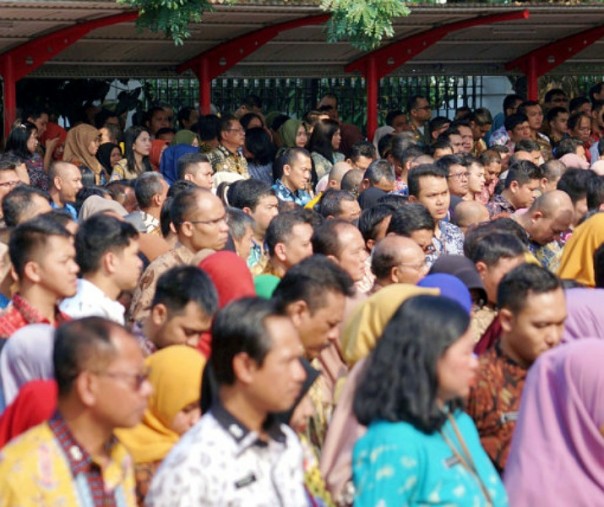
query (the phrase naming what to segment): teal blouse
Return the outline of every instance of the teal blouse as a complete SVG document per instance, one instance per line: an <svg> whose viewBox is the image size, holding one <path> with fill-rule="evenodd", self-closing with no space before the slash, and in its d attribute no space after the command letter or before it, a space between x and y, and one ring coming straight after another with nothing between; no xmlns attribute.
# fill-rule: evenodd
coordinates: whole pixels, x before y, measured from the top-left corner
<svg viewBox="0 0 604 507"><path fill-rule="evenodd" d="M356 491L354 507L453 506L483 507L487 504L479 484L473 475L461 465L439 432L425 434L406 422L397 423L378 421L370 425L366 434L357 441L353 454L353 478ZM453 414L456 424L476 467L478 473L489 492L494 507L508 506L507 496L499 476L481 445L475 425L469 416L460 410ZM457 448L462 449L449 420L443 427L443 432Z"/></svg>

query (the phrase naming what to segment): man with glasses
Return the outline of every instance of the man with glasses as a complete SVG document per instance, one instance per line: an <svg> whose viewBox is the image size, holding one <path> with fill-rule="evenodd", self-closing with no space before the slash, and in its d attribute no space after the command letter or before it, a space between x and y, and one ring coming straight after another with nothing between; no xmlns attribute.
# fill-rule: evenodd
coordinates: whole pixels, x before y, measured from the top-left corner
<svg viewBox="0 0 604 507"><path fill-rule="evenodd" d="M152 388L148 381L143 356L133 336L121 326L99 317L90 317L65 324L57 331L54 346L53 363L58 392L57 410L50 420L35 427L4 448L0 457L0 496L3 506L38 505L86 505L95 507L120 505L135 507L133 466L126 450L113 435L114 429L132 427L141 422Z"/></svg>
<svg viewBox="0 0 604 507"><path fill-rule="evenodd" d="M245 131L239 121L236 117L227 115L222 118L220 122L219 137L219 146L210 152L209 156L213 169L215 173L222 171L230 172L238 174L246 179L249 178L247 162L242 152L245 142Z"/></svg>
<svg viewBox="0 0 604 507"><path fill-rule="evenodd" d="M414 134L417 142L425 146L429 145L431 141L430 133L428 127L428 123L432 115L432 109L427 98L419 95L415 95L409 98L408 104L409 126Z"/></svg>
<svg viewBox="0 0 604 507"><path fill-rule="evenodd" d="M0 159L0 215L2 214L1 209L1 205L4 198L13 188L21 183L21 181L17 172L17 165L19 161L9 156L3 155ZM3 216L1 216L2 220L3 223Z"/></svg>
<svg viewBox="0 0 604 507"><path fill-rule="evenodd" d="M216 250L223 250L228 238L228 226L226 222L226 212L220 199L207 190L199 188L190 188L176 194L170 208L170 216L172 224L176 230L178 241L175 248L160 256L151 263L144 272L134 293L130 309L130 319L140 321L149 314L151 301L155 292L156 284L159 277L170 268L193 263L196 254L205 249Z"/></svg>
<svg viewBox="0 0 604 507"><path fill-rule="evenodd" d="M458 155L446 155L435 162L435 165L443 169L447 172L447 181L451 197L450 210L454 209L457 204L469 193L469 170L464 164L464 160Z"/></svg>

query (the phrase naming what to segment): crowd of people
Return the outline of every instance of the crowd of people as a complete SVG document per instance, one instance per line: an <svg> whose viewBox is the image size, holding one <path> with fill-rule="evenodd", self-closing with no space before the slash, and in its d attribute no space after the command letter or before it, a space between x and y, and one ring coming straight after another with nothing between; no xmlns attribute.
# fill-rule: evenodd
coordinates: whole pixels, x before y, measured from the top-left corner
<svg viewBox="0 0 604 507"><path fill-rule="evenodd" d="M562 89L550 89L540 102L508 94L498 116L485 109L458 108L454 119L434 116L428 97L411 96L405 111L390 111L371 139L339 119L337 97L328 93L300 119L276 112L264 113L259 97L249 96L233 114L200 116L196 108L153 107L124 131L124 118L105 108L87 108L84 120L65 131L47 110L26 108L7 138L0 171L0 507L51 505L181 507L226 505L308 507L435 505L482 506L592 506L604 501L604 408L598 387L604 384L604 323L601 308L604 273L604 83L596 84L586 96L570 100Z"/></svg>

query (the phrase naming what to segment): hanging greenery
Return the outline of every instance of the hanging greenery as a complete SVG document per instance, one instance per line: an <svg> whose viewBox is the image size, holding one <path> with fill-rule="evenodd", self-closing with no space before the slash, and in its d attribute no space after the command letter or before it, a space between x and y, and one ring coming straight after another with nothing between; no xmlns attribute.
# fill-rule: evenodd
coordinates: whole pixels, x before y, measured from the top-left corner
<svg viewBox="0 0 604 507"><path fill-rule="evenodd" d="M378 47L383 38L392 37L395 33L391 22L395 17L407 16L410 12L404 0L320 0L322 9L332 14L327 26L327 37L330 42L346 40L355 47L362 50L370 50ZM130 6L139 10L138 27L150 29L155 32L163 32L181 46L186 38L190 37L189 24L200 22L204 13L214 9L209 0L116 0L121 4ZM237 0L216 0L220 3L236 3ZM293 4L284 0L284 4Z"/></svg>

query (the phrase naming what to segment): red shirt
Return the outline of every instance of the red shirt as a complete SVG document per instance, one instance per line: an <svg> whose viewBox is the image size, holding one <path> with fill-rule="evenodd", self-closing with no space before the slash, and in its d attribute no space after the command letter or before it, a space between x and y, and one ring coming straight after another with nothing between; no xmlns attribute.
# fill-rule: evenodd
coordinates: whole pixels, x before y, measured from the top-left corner
<svg viewBox="0 0 604 507"><path fill-rule="evenodd" d="M9 338L14 332L27 325L32 324L43 323L50 324L50 321L44 317L41 313L22 297L18 294L15 294L10 304L0 317L0 340ZM61 312L57 305L55 308L55 327L57 327L65 322L71 320L69 316Z"/></svg>

